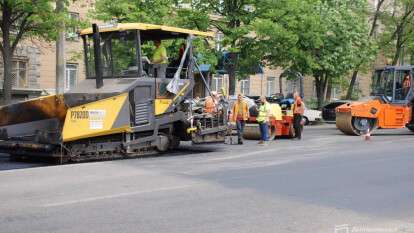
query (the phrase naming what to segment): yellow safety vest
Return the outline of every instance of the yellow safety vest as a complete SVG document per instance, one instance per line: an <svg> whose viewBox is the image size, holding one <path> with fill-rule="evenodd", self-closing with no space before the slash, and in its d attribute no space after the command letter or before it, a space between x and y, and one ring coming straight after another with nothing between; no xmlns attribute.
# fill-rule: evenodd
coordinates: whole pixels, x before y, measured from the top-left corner
<svg viewBox="0 0 414 233"><path fill-rule="evenodd" d="M153 56L152 61L161 60L163 57L163 60L158 64L167 64L168 62L167 58L166 60L167 54L167 52L165 47L161 45L154 51L154 52Z"/></svg>
<svg viewBox="0 0 414 233"><path fill-rule="evenodd" d="M257 122L261 123L269 121L268 120L268 114L270 106L269 103L265 102L267 103L261 105L259 108L258 117L256 118L257 120Z"/></svg>

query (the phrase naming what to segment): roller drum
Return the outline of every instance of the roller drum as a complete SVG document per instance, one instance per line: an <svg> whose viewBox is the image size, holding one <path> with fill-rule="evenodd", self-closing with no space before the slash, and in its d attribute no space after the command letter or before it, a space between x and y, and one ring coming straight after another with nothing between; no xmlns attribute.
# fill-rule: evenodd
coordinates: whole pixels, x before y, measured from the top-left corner
<svg viewBox="0 0 414 233"><path fill-rule="evenodd" d="M336 125L339 130L348 135L361 135L369 133L367 132L372 132L372 130L376 127L377 121L375 118L371 118L352 116L351 112L337 112L336 115Z"/></svg>
<svg viewBox="0 0 414 233"><path fill-rule="evenodd" d="M339 130L345 134L350 135L358 135L357 131L354 128L352 122L352 116L351 112L336 112L336 126Z"/></svg>
<svg viewBox="0 0 414 233"><path fill-rule="evenodd" d="M261 136L259 124L246 124L244 130L243 134L243 138L251 140L260 140ZM271 125L269 125L269 129L268 138L270 140L274 140L276 136L276 130L275 126Z"/></svg>
<svg viewBox="0 0 414 233"><path fill-rule="evenodd" d="M244 130L243 134L243 138L251 140L259 140L261 137L260 131L259 124L246 124Z"/></svg>

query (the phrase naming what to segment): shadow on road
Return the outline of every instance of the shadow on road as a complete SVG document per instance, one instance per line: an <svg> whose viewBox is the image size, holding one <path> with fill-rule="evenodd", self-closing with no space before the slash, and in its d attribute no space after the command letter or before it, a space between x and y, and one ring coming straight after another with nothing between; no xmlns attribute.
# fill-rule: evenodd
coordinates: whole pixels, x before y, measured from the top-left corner
<svg viewBox="0 0 414 233"><path fill-rule="evenodd" d="M185 145L181 146L177 149L162 153L157 153L139 156L131 158L98 160L100 161L92 160L79 163L97 162L101 162L119 160L129 160L151 158L174 157L183 157L193 155L218 152L220 148L211 147L205 146L197 146ZM35 167L52 166L59 165L56 160L52 160L45 158L41 158L27 159L29 158L21 159L13 159L7 154L0 154L0 171L8 170L23 169L31 168Z"/></svg>
<svg viewBox="0 0 414 233"><path fill-rule="evenodd" d="M0 154L0 171L9 170L19 169L23 169L37 167L49 166L53 164L46 162L48 161L36 160L30 160L20 161L12 160L9 156L8 154Z"/></svg>

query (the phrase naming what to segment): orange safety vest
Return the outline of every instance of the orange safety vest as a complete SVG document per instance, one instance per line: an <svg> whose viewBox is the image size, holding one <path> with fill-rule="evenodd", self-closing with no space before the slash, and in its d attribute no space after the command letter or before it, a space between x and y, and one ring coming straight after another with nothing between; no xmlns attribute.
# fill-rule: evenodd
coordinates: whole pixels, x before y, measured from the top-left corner
<svg viewBox="0 0 414 233"><path fill-rule="evenodd" d="M205 102L204 111L207 113L212 113L216 112L216 104L213 98L209 96L209 97L206 98Z"/></svg>
<svg viewBox="0 0 414 233"><path fill-rule="evenodd" d="M248 115L249 112L247 103L243 101L240 104L239 101L236 101L233 106L232 117L232 121L234 122L236 121L238 116L241 115L243 120L248 120ZM241 114L239 111L241 106L242 110Z"/></svg>
<svg viewBox="0 0 414 233"><path fill-rule="evenodd" d="M295 100L293 108L293 113L296 114L304 115L305 107L304 103L300 97L297 97Z"/></svg>

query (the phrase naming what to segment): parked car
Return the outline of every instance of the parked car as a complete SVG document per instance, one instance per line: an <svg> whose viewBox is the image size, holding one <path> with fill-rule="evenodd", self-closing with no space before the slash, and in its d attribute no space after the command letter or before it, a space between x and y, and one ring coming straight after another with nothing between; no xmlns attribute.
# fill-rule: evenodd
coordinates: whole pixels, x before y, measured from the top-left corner
<svg viewBox="0 0 414 233"><path fill-rule="evenodd" d="M325 122L335 122L336 120L336 113L335 111L336 107L340 106L344 104L350 103L352 101L344 100L339 100L330 103L326 105L322 108L322 117Z"/></svg>
<svg viewBox="0 0 414 233"><path fill-rule="evenodd" d="M322 120L322 112L318 110L308 109L306 106L305 109L304 115L303 117L305 121L305 125L310 125L308 124L313 123L318 122Z"/></svg>
<svg viewBox="0 0 414 233"><path fill-rule="evenodd" d="M305 121L305 125L309 125L309 124L317 122L322 120L322 115L321 111L317 110L310 109L305 106L305 110L303 118ZM282 110L289 109L290 109L294 102L294 100L290 98L291 99L285 99L280 102L280 103Z"/></svg>

